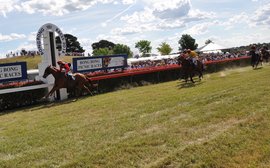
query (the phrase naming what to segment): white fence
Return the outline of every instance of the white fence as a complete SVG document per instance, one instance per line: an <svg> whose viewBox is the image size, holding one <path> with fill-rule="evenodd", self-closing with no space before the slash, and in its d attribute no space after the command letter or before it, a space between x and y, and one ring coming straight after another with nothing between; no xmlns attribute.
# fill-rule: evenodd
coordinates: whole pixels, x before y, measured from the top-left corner
<svg viewBox="0 0 270 168"><path fill-rule="evenodd" d="M17 92L31 90L39 89L44 88L49 88L47 87L54 85L52 84L41 84L39 85L30 86L15 88L13 88L0 90L0 94L3 94Z"/></svg>

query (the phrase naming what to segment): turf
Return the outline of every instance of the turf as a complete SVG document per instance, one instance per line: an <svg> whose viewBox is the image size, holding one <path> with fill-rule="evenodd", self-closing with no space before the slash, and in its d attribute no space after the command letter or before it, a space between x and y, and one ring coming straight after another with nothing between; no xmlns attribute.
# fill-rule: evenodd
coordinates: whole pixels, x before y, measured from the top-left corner
<svg viewBox="0 0 270 168"><path fill-rule="evenodd" d="M70 100L31 107L3 113L0 117L0 167L124 167L205 167L270 167L270 116L269 112L270 104L270 81L269 77L270 71L270 65L264 65L261 69L253 70L249 67L223 71L218 73L206 74L201 82L191 83L186 84L179 80L175 81L139 87L88 97L83 97L75 101Z"/></svg>

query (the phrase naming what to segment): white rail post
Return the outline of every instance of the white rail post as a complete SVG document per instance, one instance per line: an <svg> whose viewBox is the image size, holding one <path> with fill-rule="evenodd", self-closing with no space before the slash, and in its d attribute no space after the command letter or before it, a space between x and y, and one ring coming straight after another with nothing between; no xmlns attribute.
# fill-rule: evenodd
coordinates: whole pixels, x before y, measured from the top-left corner
<svg viewBox="0 0 270 168"><path fill-rule="evenodd" d="M56 26L54 24L48 23L47 23L40 28L37 34L37 39L36 37L38 51L39 51L42 56L42 60L40 64L38 65L39 71L39 79L44 81L45 83L49 84L53 84L54 82L54 78L51 74L45 79L42 77L45 70L49 65L56 66L57 66L57 62L60 58L59 52L56 48L55 36L55 32L57 32L60 38L61 42L61 48L62 48L60 52L62 54L64 54L66 50L66 43L64 35L60 29ZM60 91L56 91L54 97L55 97L59 100L63 100L68 98L67 93L67 89L63 88L65 89L60 89ZM52 89L53 85L49 85L48 90L48 91ZM51 96L50 101L51 101L55 100ZM40 39L43 38L43 40Z"/></svg>

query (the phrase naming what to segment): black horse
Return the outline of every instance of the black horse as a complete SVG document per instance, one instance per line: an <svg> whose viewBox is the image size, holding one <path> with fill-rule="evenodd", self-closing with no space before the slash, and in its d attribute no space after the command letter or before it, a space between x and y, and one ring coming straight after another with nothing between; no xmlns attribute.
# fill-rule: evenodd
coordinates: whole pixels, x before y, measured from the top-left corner
<svg viewBox="0 0 270 168"><path fill-rule="evenodd" d="M193 79L193 77L197 74L198 74L200 81L203 77L203 74L204 66L202 62L198 60L197 59L196 66L193 62L192 64L192 61L188 60L183 56L179 56L178 59L178 64L181 65L182 74L182 78L186 80L184 81L187 82L189 77L190 78L191 82L195 83Z"/></svg>
<svg viewBox="0 0 270 168"><path fill-rule="evenodd" d="M257 53L256 52L255 50L251 50L249 53L251 56L251 67L252 65L253 69L257 69L257 67L261 61L262 59L261 60L261 55Z"/></svg>
<svg viewBox="0 0 270 168"><path fill-rule="evenodd" d="M270 54L268 50L267 52L267 50L263 48L262 50L261 48L261 56L263 60L267 63L269 62Z"/></svg>

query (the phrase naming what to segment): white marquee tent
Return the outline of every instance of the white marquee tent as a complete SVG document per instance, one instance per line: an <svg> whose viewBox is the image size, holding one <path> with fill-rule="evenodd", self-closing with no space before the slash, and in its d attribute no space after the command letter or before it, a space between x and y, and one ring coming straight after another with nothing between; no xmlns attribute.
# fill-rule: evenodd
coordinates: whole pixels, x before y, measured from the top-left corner
<svg viewBox="0 0 270 168"><path fill-rule="evenodd" d="M215 52L213 53L217 52L221 52L222 49L226 49L226 47L216 44L212 42L208 44L203 47L198 51L203 52Z"/></svg>
<svg viewBox="0 0 270 168"><path fill-rule="evenodd" d="M130 64L132 63L144 61L150 60L153 61L165 59L173 59L179 56L179 54L171 54L169 55L161 55L163 56L159 55L147 57L133 58L131 58L127 59L128 65L132 65Z"/></svg>

